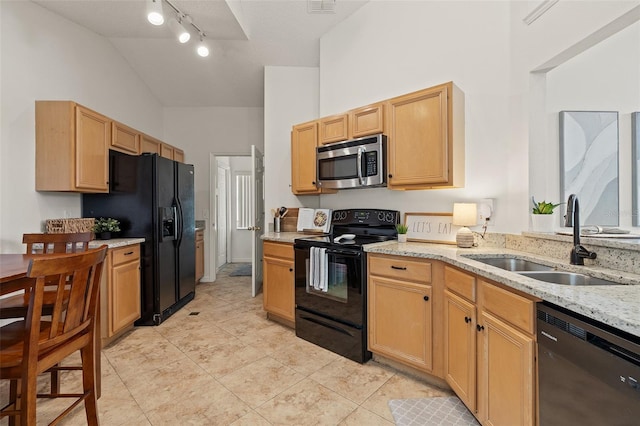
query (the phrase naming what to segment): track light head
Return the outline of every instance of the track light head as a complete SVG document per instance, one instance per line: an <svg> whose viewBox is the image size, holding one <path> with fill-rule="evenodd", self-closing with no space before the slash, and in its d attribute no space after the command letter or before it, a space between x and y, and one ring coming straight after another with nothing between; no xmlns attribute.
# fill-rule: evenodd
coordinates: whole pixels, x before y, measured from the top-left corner
<svg viewBox="0 0 640 426"><path fill-rule="evenodd" d="M162 0L147 0L147 18L150 23L157 26L162 25L164 21L162 6Z"/></svg>
<svg viewBox="0 0 640 426"><path fill-rule="evenodd" d="M180 17L179 20L171 19L168 24L169 27L176 36L179 42L184 44L190 40L191 35L181 23L182 19Z"/></svg>
<svg viewBox="0 0 640 426"><path fill-rule="evenodd" d="M204 34L200 32L200 41L197 47L197 52L199 56L203 57L207 57L209 54L209 50L207 46L204 42Z"/></svg>

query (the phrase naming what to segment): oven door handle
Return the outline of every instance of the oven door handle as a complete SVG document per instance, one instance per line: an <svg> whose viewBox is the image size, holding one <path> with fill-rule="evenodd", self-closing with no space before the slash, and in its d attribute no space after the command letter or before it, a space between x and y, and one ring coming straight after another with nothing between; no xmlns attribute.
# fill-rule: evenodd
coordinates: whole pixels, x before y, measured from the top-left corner
<svg viewBox="0 0 640 426"><path fill-rule="evenodd" d="M326 252L328 254L340 255L344 256L353 257L357 257L357 258L361 257L361 252L356 252L337 250L331 249L327 249Z"/></svg>
<svg viewBox="0 0 640 426"><path fill-rule="evenodd" d="M363 169L362 158L364 151L365 153L365 148L363 147L358 147L357 158L357 163L358 178L360 182L361 185L365 185L365 179L363 176Z"/></svg>
<svg viewBox="0 0 640 426"><path fill-rule="evenodd" d="M336 331L343 334L353 337L354 335L347 330L343 328L329 323L321 320L303 315L301 315L300 318L310 322L312 322L325 327Z"/></svg>

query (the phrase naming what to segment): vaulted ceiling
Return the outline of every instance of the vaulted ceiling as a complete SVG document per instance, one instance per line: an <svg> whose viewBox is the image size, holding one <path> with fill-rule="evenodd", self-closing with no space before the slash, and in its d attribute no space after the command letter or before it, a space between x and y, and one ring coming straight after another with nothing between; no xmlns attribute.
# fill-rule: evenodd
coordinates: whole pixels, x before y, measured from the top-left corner
<svg viewBox="0 0 640 426"><path fill-rule="evenodd" d="M176 7L206 34L205 39L211 54L204 59L194 52L198 36L194 28L187 26L191 30L191 41L181 45L167 25L168 19L176 17L174 10L163 0L165 25L155 27L146 20L146 0L32 0L37 4L108 39L138 74L164 106L196 106L263 107L264 77L263 66L319 66L319 37L367 3L367 0L336 0L334 13L308 13L309 3L304 0L168 0Z"/></svg>

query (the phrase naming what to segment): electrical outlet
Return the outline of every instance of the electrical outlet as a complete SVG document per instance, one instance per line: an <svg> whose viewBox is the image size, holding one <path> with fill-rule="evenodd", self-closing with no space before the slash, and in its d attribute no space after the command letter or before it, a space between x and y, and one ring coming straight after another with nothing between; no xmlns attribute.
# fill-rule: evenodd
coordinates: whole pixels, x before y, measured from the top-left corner
<svg viewBox="0 0 640 426"><path fill-rule="evenodd" d="M484 225L486 222L489 227L495 225L494 210L494 199L481 199L476 202L477 203L478 219L478 225ZM487 223L486 220L488 217L489 221Z"/></svg>

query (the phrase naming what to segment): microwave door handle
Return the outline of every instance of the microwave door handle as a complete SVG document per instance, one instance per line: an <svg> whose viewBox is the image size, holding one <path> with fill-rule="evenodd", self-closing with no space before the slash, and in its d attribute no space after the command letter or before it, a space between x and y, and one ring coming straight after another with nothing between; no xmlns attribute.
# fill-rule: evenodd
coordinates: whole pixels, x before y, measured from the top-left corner
<svg viewBox="0 0 640 426"><path fill-rule="evenodd" d="M358 165L357 166L358 174L358 178L360 182L361 185L365 185L365 178L363 177L362 168L362 158L364 151L365 153L365 148L363 147L358 147L357 160Z"/></svg>

